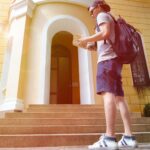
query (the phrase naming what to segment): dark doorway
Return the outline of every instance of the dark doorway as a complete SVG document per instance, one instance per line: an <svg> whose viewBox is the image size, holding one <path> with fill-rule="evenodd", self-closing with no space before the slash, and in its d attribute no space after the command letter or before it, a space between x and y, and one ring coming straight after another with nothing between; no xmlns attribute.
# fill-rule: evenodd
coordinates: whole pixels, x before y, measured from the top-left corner
<svg viewBox="0 0 150 150"><path fill-rule="evenodd" d="M53 92L53 94L51 91L51 95L54 97L51 97L53 101L50 103L65 104L71 104L72 102L72 93L71 82L72 84L71 77L71 60L69 50L68 50L62 46L54 46L52 49L52 55L51 60L52 58L51 64L52 68L51 66L51 89L55 90ZM53 87L54 85L55 89Z"/></svg>
<svg viewBox="0 0 150 150"><path fill-rule="evenodd" d="M73 38L71 34L67 32L63 31L56 34L53 39L51 51L51 64L50 83L50 104L80 104L80 98L79 77L78 58L78 53L77 48L72 45L72 38Z"/></svg>

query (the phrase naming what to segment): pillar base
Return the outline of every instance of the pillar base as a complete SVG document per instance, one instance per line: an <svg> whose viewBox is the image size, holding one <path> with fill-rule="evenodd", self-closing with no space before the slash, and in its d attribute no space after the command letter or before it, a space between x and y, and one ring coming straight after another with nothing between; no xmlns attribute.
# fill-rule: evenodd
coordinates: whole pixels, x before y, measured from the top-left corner
<svg viewBox="0 0 150 150"><path fill-rule="evenodd" d="M0 111L23 111L24 109L24 104L22 100L16 99L11 99L7 98L7 100L6 98L2 104L0 104Z"/></svg>

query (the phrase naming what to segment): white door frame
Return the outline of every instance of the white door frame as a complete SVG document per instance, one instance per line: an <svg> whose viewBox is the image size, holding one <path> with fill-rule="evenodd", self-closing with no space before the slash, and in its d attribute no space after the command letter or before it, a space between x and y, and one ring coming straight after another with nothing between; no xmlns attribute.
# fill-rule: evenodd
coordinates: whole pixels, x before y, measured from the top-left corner
<svg viewBox="0 0 150 150"><path fill-rule="evenodd" d="M42 37L42 50L41 54L42 58L40 69L40 78L41 92L40 94L41 104L49 104L49 100L50 82L50 65L51 60L50 55L51 57L51 52L52 40L55 34L61 31L65 31L69 32L74 35L82 35L86 36L89 35L88 29L87 28L82 21L72 16L68 15L58 15L49 20L45 25L43 30ZM79 68L79 72L80 92L80 103L83 104L93 104L95 103L94 96L93 75L92 64L91 56L91 52L88 52L88 51L81 48L78 48Z"/></svg>

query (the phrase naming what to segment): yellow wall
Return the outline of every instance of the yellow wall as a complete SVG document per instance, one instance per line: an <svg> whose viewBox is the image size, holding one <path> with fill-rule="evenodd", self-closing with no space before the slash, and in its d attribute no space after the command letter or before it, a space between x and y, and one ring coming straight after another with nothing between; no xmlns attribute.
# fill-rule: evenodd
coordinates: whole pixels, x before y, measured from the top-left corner
<svg viewBox="0 0 150 150"><path fill-rule="evenodd" d="M116 15L116 16L119 14L123 17L130 23L140 30L143 36L145 45L145 56L146 54L148 68L150 69L150 27L149 29L150 23L150 15L149 17L150 11L150 1L148 0L106 0L112 7L112 13ZM150 102L150 88L145 88L140 90L140 92L135 88L133 86L132 81L132 77L131 73L130 66L126 65L124 65L123 73L123 83L126 97L130 106L131 110L136 111L142 110L145 103L146 103Z"/></svg>
<svg viewBox="0 0 150 150"><path fill-rule="evenodd" d="M1 76L2 68L4 53L6 48L7 42L7 33L6 35L7 30L8 18L8 14L10 2L12 0L0 0L0 78Z"/></svg>

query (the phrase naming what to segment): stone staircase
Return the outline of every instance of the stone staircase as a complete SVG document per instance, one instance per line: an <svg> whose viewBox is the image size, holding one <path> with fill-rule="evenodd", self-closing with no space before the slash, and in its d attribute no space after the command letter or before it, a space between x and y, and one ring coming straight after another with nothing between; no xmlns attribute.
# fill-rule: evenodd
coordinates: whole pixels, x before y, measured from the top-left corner
<svg viewBox="0 0 150 150"><path fill-rule="evenodd" d="M30 105L26 111L22 112L10 112L5 114L5 118L0 120L0 147L36 147L67 146L71 146L88 145L94 142L99 138L100 134L105 132L105 125L104 112L102 107L98 105L74 105L68 104L56 105ZM141 117L140 113L131 113L132 121L132 126L134 134L139 142L144 143L150 143L150 118ZM117 113L117 121L116 126L117 138L119 139L123 131L123 127L120 115L121 114Z"/></svg>

